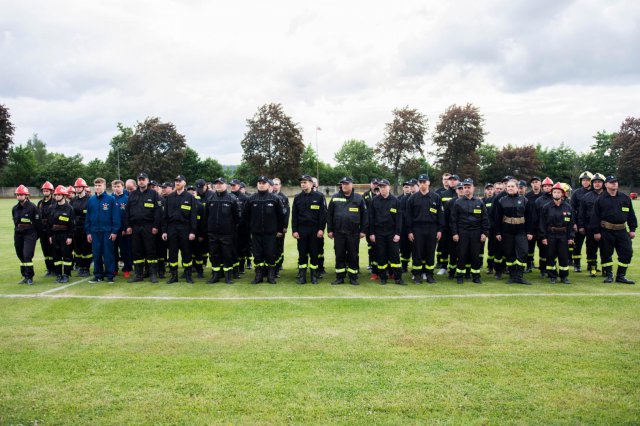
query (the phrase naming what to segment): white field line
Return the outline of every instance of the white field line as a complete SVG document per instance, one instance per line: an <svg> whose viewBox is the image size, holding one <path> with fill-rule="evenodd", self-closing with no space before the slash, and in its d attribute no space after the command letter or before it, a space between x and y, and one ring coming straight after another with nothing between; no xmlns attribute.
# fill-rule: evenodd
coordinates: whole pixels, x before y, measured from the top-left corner
<svg viewBox="0 0 640 426"><path fill-rule="evenodd" d="M57 294L0 294L0 298L40 298L63 299L86 299L109 300L147 300L170 301L267 301L272 300L276 301L289 300L376 300L431 299L456 299L489 298L533 297L611 297L640 296L640 292L621 292L619 293L523 293L518 294L490 293L460 294L420 295L375 296L364 295L346 296L231 296L225 297L205 296L201 297L189 296L131 296L109 295L96 296L92 295Z"/></svg>
<svg viewBox="0 0 640 426"><path fill-rule="evenodd" d="M48 290L38 294L38 296L45 296L50 294L64 289L81 283L89 280L92 277L86 277L86 278L55 288Z"/></svg>

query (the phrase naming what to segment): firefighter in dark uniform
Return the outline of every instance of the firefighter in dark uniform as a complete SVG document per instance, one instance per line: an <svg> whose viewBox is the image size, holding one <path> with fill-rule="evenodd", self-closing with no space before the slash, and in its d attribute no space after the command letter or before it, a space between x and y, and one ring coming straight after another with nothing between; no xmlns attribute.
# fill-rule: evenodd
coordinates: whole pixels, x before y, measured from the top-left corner
<svg viewBox="0 0 640 426"><path fill-rule="evenodd" d="M586 193L582 199L579 214L576 219L577 227L579 233L585 236L586 246L586 253L587 267L590 278L595 278L598 272L597 265L597 256L599 243L594 238L593 230L589 229L589 224L595 204L604 191L604 185L605 177L599 173L595 173L591 180L592 190Z"/></svg>
<svg viewBox="0 0 640 426"><path fill-rule="evenodd" d="M632 280L626 278L626 272L631 262L633 252L631 239L635 238L635 233L637 226L637 220L630 197L618 191L618 179L614 176L608 176L605 181L606 190L595 203L589 226L594 231L594 239L600 243L600 250L601 262L605 276L605 283L613 283L613 251L617 252L618 264L615 283L634 284Z"/></svg>
<svg viewBox="0 0 640 426"><path fill-rule="evenodd" d="M405 218L407 222L408 236L413 245L412 272L412 280L419 285L424 278L429 283L435 283L434 273L435 263L436 245L441 238L444 225L443 209L440 196L429 190L430 182L429 175L422 174L418 177L419 191L412 195L407 202Z"/></svg>
<svg viewBox="0 0 640 426"><path fill-rule="evenodd" d="M374 245L376 252L376 261L379 273L380 284L385 285L388 278L388 274L392 274L396 284L404 284L402 277L402 265L400 261L400 253L399 246L403 215L399 200L394 195L390 194L389 180L384 179L378 180L379 194L373 198L368 209L369 215L369 238Z"/></svg>
<svg viewBox="0 0 640 426"><path fill-rule="evenodd" d="M134 264L134 276L128 281L132 283L144 281L144 265L147 264L149 268L149 278L152 283L158 283L158 255L156 245L157 237L160 233L163 215L162 206L162 198L156 191L149 188L149 179L147 173L140 173L137 177L138 187L129 196L124 215L124 228L126 233L131 236L133 266Z"/></svg>
<svg viewBox="0 0 640 426"><path fill-rule="evenodd" d="M196 241L198 257L194 258L195 265L200 265L203 271L206 269L208 261L207 260L209 256L209 244L207 238L207 233L202 234L198 234ZM214 195L214 191L210 190L205 179L197 179L194 184L196 191L196 197L204 206L208 198ZM234 274L239 279L239 268L237 274L236 274L234 269ZM200 274L198 278L201 278Z"/></svg>
<svg viewBox="0 0 640 426"><path fill-rule="evenodd" d="M186 180L184 176L179 175L174 179L175 191L167 196L165 208L164 207L163 230L162 239L167 241L169 249L169 266L171 275L166 284L178 283L178 251L181 255L184 270L185 282L193 284L192 273L192 259L191 246L190 242L195 240L197 228L197 203L194 196L185 190Z"/></svg>
<svg viewBox="0 0 640 426"><path fill-rule="evenodd" d="M481 284L480 274L482 266L481 252L489 233L489 220L485 205L480 198L473 195L474 189L473 180L469 178L463 181L463 196L454 201L451 210L450 228L453 242L457 244L457 264L456 273L457 283L461 285L469 262L473 283Z"/></svg>
<svg viewBox="0 0 640 426"><path fill-rule="evenodd" d="M370 279L374 281L378 279L379 273L376 258L376 254L375 243L371 242L368 234L366 237L368 257L368 267L371 271L371 275ZM370 181L370 189L364 192L362 196L365 202L367 209L369 209L372 201L380 192L379 187L379 179L375 177ZM366 231L368 232L368 228Z"/></svg>
<svg viewBox="0 0 640 426"><path fill-rule="evenodd" d="M204 202L204 218L200 234L206 234L209 245L209 253L211 261L212 275L207 283L213 284L218 282L223 275L227 284L232 284L234 264L237 258L236 251L236 236L241 217L239 201L237 197L227 191L227 184L224 178L220 177L214 180L215 192L211 192Z"/></svg>
<svg viewBox="0 0 640 426"><path fill-rule="evenodd" d="M411 243L408 239L408 231L406 225L406 220L402 219L402 227L400 235L400 258L403 272L408 272L408 266L411 256ZM406 205L409 198L413 193L412 190L414 180L417 187L417 180L414 179L403 182L403 194L398 198L400 205L400 210L404 216L406 209Z"/></svg>
<svg viewBox="0 0 640 426"><path fill-rule="evenodd" d="M74 215L73 208L67 201L67 188L59 184L54 191L54 196L55 204L49 209L48 232L49 241L53 249L53 258L55 271L57 278L56 282L63 283L67 283L72 270L73 243L74 221Z"/></svg>
<svg viewBox="0 0 640 426"><path fill-rule="evenodd" d="M534 222L538 224L541 211L544 206L552 201L551 189L555 183L547 176L542 182L542 193L535 202L532 212L534 216ZM534 230L538 244L539 254L539 263L540 277L544 279L546 276L546 271L547 265L553 268L555 265L550 264L547 260L547 246L542 244L542 240L538 234L537 236L537 226Z"/></svg>
<svg viewBox="0 0 640 426"><path fill-rule="evenodd" d="M308 175L304 175L299 178L300 186L302 191L296 195L293 201L291 212L291 226L293 238L297 240L298 258L298 271L297 284L306 284L307 268L309 271L310 280L313 285L318 283L317 271L318 267L318 252L319 242L323 236L326 225L326 219L327 209L325 197L317 191L313 191L313 178Z"/></svg>
<svg viewBox="0 0 640 426"><path fill-rule="evenodd" d="M496 229L495 208L498 198L506 195L504 183L502 181L494 183L494 194L485 204L489 215L490 225L490 236L488 244L488 250L489 258L493 258L493 267L496 279L501 279L506 266L503 252L502 245L496 238ZM488 274L493 271L488 270Z"/></svg>
<svg viewBox="0 0 640 426"><path fill-rule="evenodd" d="M449 228L445 226L442 231L442 238L438 241L436 254L438 255L436 268L440 268L437 272L438 275L445 275L449 269L449 260L452 245L451 236ZM438 195L440 195L443 208L448 201L458 197L457 189L460 179L458 175L454 174L448 178L449 182L449 188Z"/></svg>
<svg viewBox="0 0 640 426"><path fill-rule="evenodd" d="M494 191L494 184L492 183L485 184L484 193L485 196L482 199L484 205L487 211L489 217L491 217L492 212L491 205L487 205L487 203L491 203L490 199L493 197ZM486 257L487 261L487 273L492 274L494 267L494 255L493 250L490 250L491 243L490 233L487 239L487 253ZM484 258L485 248L483 245L483 256ZM491 230L491 219L490 222L489 220Z"/></svg>
<svg viewBox="0 0 640 426"><path fill-rule="evenodd" d="M38 237L37 226L40 221L39 213L37 208L28 198L30 194L28 190L24 185L20 185L15 191L16 198L18 202L12 209L12 215L15 227L14 232L14 245L17 256L20 261L20 268L22 279L21 284L26 284L33 285L34 270L33 263L36 242Z"/></svg>
<svg viewBox="0 0 640 426"><path fill-rule="evenodd" d="M322 236L318 238L318 267L316 273L317 278L321 279L326 272L324 265L325 255L325 245L324 232ZM313 177L313 191L318 193L324 197L326 206L326 199L325 195L320 192L318 187L319 183L318 179L315 177Z"/></svg>
<svg viewBox="0 0 640 426"><path fill-rule="evenodd" d="M257 284L262 282L266 271L267 281L271 284L276 284L277 238L281 237L285 227L285 217L280 198L269 191L273 182L265 176L259 176L257 183L258 192L250 196L243 206L242 219L247 224L251 234L252 251L254 256L255 277L252 283Z"/></svg>
<svg viewBox="0 0 640 426"><path fill-rule="evenodd" d="M494 207L495 213L496 239L501 243L506 260L506 264L509 271L509 279L507 283L531 284L523 276L526 263L528 249L528 245L527 241L533 238L532 231L533 223L531 209L527 202L526 198L518 194L517 181L513 179L507 183L507 194L499 199Z"/></svg>
<svg viewBox="0 0 640 426"><path fill-rule="evenodd" d="M460 198L464 196L464 185L460 181L456 187L456 196L443 203L444 228L448 230L447 235L454 236L451 232L451 215L454 204ZM449 243L449 252L450 252L448 260L448 278L451 279L455 278L458 264L458 242L452 239ZM470 258L465 260L463 260L467 268L471 267L469 262ZM468 274L472 273L469 270Z"/></svg>
<svg viewBox="0 0 640 426"><path fill-rule="evenodd" d="M350 284L358 285L358 276L359 268L358 261L359 239L365 237L368 227L368 217L366 204L362 196L353 191L353 181L351 177L343 177L340 182L341 188L332 198L328 206L327 215L327 229L329 238L334 239L336 280L332 281L332 285L343 284L346 275L348 272Z"/></svg>
<svg viewBox="0 0 640 426"><path fill-rule="evenodd" d="M87 210L87 203L89 199L87 195L87 190L88 186L86 182L83 178L77 178L74 185L76 192L76 196L70 203L74 210L75 222L73 239L74 243L75 263L78 268L77 277L88 277L90 274L90 268L92 260L92 246L88 242L84 226Z"/></svg>
<svg viewBox="0 0 640 426"><path fill-rule="evenodd" d="M42 185L41 189L43 197L37 204L38 213L40 218L40 225L38 228L38 235L47 271L44 276L46 277L55 275L53 259L52 246L48 237L47 230L49 226L48 222L49 216L49 210L54 204L52 193L54 189L53 185L48 180Z"/></svg>
<svg viewBox="0 0 640 426"><path fill-rule="evenodd" d="M197 221L196 234L196 238L192 241L190 241L193 264L193 269L196 273L197 278L203 278L204 268L203 270L204 263L202 259L207 254L200 251L204 249L199 240L204 240L204 236L201 232L204 228L203 224L204 222L204 207L194 185L190 185L186 187L187 192L194 196L196 204L196 209L197 213L196 217Z"/></svg>
<svg viewBox="0 0 640 426"><path fill-rule="evenodd" d="M250 252L251 236L247 224L242 220L238 226L237 231L234 237L235 251L237 258L234 262L238 261L239 273L243 274L245 269L251 269L251 250ZM234 179L230 182L231 188L231 194L235 196L238 200L240 211L243 212L244 204L249 197L241 191L242 183L238 179Z"/></svg>
<svg viewBox="0 0 640 426"><path fill-rule="evenodd" d="M535 206L536 201L542 194L541 183L541 179L537 176L535 176L530 179L531 191L527 192L525 195L530 206ZM536 238L528 242L528 252L527 265L525 269L525 273L530 273L533 269L535 254L535 248L537 243L538 245L539 253L542 245L541 241ZM537 234L537 229L534 229L534 238Z"/></svg>
<svg viewBox="0 0 640 426"><path fill-rule="evenodd" d="M287 229L289 225L290 218L291 212L289 200L287 196L281 191L281 180L278 178L273 178L273 189L272 193L278 197L281 201L285 217L284 221L285 225L284 231L282 236L277 239L277 251L276 272L276 276L279 277L279 271L282 270L282 266L284 261L284 246Z"/></svg>
<svg viewBox="0 0 640 426"><path fill-rule="evenodd" d="M571 197L571 203L576 221L580 214L581 206L583 200L587 193L591 192L591 180L593 176L589 171L585 171L579 176L581 187L572 192ZM575 236L575 243L573 247L572 259L575 272L581 272L582 247L586 237L584 233L577 232Z"/></svg>
<svg viewBox="0 0 640 426"><path fill-rule="evenodd" d="M557 282L558 274L562 283L567 284L571 284L568 278L569 270L569 246L574 243L575 233L574 229L575 213L569 202L566 202L566 194L562 184L558 181L552 189L552 202L546 204L542 209L539 221L539 226L538 233L544 245L547 246L547 257L549 260L549 265L555 265L556 257L558 260L558 266L559 274L554 267L547 267L547 273L552 284Z"/></svg>
<svg viewBox="0 0 640 426"><path fill-rule="evenodd" d="M158 279L164 279L165 277L166 266L168 262L168 246L167 241L163 240L162 236L162 232L159 232L156 239L156 253L158 261ZM173 191L174 187L173 182L162 182L162 185L157 185L156 191L159 194L164 218L164 214L167 198ZM149 181L149 186L153 191L152 183L156 181ZM144 276L148 275L146 272ZM149 266L147 263L147 269Z"/></svg>

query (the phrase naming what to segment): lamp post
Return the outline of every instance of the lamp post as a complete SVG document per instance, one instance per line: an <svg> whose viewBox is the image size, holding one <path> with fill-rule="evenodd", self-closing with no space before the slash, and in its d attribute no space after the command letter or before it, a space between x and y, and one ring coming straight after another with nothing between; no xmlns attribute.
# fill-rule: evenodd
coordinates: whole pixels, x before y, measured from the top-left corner
<svg viewBox="0 0 640 426"><path fill-rule="evenodd" d="M318 132L322 130L318 125L316 128L316 177L320 183L319 166L319 157L318 138Z"/></svg>

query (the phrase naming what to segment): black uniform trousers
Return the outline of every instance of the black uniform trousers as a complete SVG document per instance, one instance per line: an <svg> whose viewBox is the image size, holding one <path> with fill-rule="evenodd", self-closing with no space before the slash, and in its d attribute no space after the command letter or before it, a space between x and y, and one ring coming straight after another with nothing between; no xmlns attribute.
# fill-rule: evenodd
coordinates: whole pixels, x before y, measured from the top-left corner
<svg viewBox="0 0 640 426"><path fill-rule="evenodd" d="M237 236L235 240L236 246L237 259L238 263L251 260L251 234L246 226L247 225L240 225L237 232ZM234 263L236 262L234 259Z"/></svg>
<svg viewBox="0 0 640 426"><path fill-rule="evenodd" d="M211 261L211 267L214 272L225 272L232 271L237 257L234 236L233 234L225 234L209 233L207 239L209 246L209 253Z"/></svg>
<svg viewBox="0 0 640 426"><path fill-rule="evenodd" d="M472 274L480 274L482 265L482 259L481 254L484 243L480 241L482 230L477 230L473 231L463 231L459 232L459 240L457 244L457 267L456 271L459 276L466 273L467 265L470 265L470 270Z"/></svg>
<svg viewBox="0 0 640 426"><path fill-rule="evenodd" d="M553 269L554 265L548 262L547 258L548 256L548 247L542 244L541 240L542 239L538 237L537 239L538 243L539 255L539 266L540 272L546 272L547 266L548 264Z"/></svg>
<svg viewBox="0 0 640 426"><path fill-rule="evenodd" d="M408 233L405 228L401 233L400 238L401 236L400 243L400 257L403 269L403 270L407 270L408 264L411 259L412 245L411 241L409 241L408 237Z"/></svg>
<svg viewBox="0 0 640 426"><path fill-rule="evenodd" d="M547 252L548 266L546 270L549 277L554 278L558 276L555 266L556 258L557 260L560 279L568 276L569 266L569 247L568 240L565 233L559 234L549 233L547 237Z"/></svg>
<svg viewBox="0 0 640 426"><path fill-rule="evenodd" d="M402 265L400 261L400 250L399 243L393 241L394 234L390 235L375 235L376 242L374 245L376 252L376 259L379 273L383 276L386 276L386 271L391 270L398 279L402 273Z"/></svg>
<svg viewBox="0 0 640 426"><path fill-rule="evenodd" d="M158 232L156 236L156 253L158 268L161 273L164 273L165 267L166 262L167 264L168 258L168 241L164 241L161 237L162 232Z"/></svg>
<svg viewBox="0 0 640 426"><path fill-rule="evenodd" d="M76 266L83 268L89 269L90 268L93 256L92 251L92 245L87 240L87 236L83 228L75 228L73 235L74 246L75 262Z"/></svg>
<svg viewBox="0 0 640 426"><path fill-rule="evenodd" d="M53 249L52 245L49 241L48 235L42 233L39 235L41 248L45 262L46 267L47 271L54 272ZM47 225L44 222L43 225Z"/></svg>
<svg viewBox="0 0 640 426"><path fill-rule="evenodd" d="M192 259L191 246L189 238L189 231L188 227L184 225L173 224L168 228L167 239L169 250L169 266L171 271L176 271L178 268L178 252L180 252L182 256L182 266L189 269L192 265Z"/></svg>
<svg viewBox="0 0 640 426"><path fill-rule="evenodd" d="M190 241L191 252L194 270L201 272L203 271L203 263L202 259L203 255L202 249L206 249L208 252L208 248L202 246L201 242L197 240L199 239L197 233L195 240Z"/></svg>
<svg viewBox="0 0 640 426"><path fill-rule="evenodd" d="M508 233L502 233L502 241L500 245L503 251L506 265L509 269L510 273L515 271L520 268L525 269L528 251L528 242L526 233L524 231L516 234Z"/></svg>
<svg viewBox="0 0 640 426"><path fill-rule="evenodd" d="M321 239L317 238L317 232L319 231L315 228L300 228L298 231L299 237L297 241L297 247L299 256L298 259L298 268L303 269L308 268L313 270L317 269L319 264L318 261L319 246Z"/></svg>
<svg viewBox="0 0 640 426"><path fill-rule="evenodd" d="M347 272L352 276L357 275L359 270L358 259L359 242L360 236L358 232L354 233L334 232L334 240L335 260L336 264L335 269L337 275L343 277Z"/></svg>
<svg viewBox="0 0 640 426"><path fill-rule="evenodd" d="M150 265L157 264L158 260L156 248L157 236L152 234L153 225L150 223L148 224L136 225L132 226L132 233L131 238L133 263L136 267L136 272L144 266L145 261Z"/></svg>
<svg viewBox="0 0 640 426"><path fill-rule="evenodd" d="M504 243L496 240L496 233L490 233L490 236L488 246L489 259L493 259L493 265L495 272L500 272L504 271L506 266L505 262L505 258L503 246Z"/></svg>
<svg viewBox="0 0 640 426"><path fill-rule="evenodd" d="M204 237L203 241L201 241L197 238L195 239L197 248L193 255L194 257L194 262L198 267L203 270L207 265L207 260L209 256L210 247L209 247L208 234L197 236L200 237ZM236 253L235 246L236 245L232 245L234 254Z"/></svg>
<svg viewBox="0 0 640 426"><path fill-rule="evenodd" d="M33 278L34 274L33 259L36 242L38 237L37 233L33 230L28 232L14 232L14 245L16 254L20 261L21 271L22 276L26 278Z"/></svg>
<svg viewBox="0 0 640 426"><path fill-rule="evenodd" d="M72 260L73 252L73 244L67 245L66 240L72 236L67 232L54 232L52 235L52 242L54 269L56 275L63 275L70 276L73 264Z"/></svg>
<svg viewBox="0 0 640 426"><path fill-rule="evenodd" d="M542 244L541 240L534 236L534 238L530 241L528 241L528 262L529 262L531 266L533 266L535 255L535 250L537 244L539 255L539 257L542 257L541 253L543 253L544 248L543 250L544 245Z"/></svg>
<svg viewBox="0 0 640 426"><path fill-rule="evenodd" d="M442 232L442 237L437 243L437 251L438 261L441 265L441 268L449 269L449 259L451 251L452 240L451 239L452 235L448 232Z"/></svg>
<svg viewBox="0 0 640 426"><path fill-rule="evenodd" d="M618 260L618 266L617 275L625 275L631 261L633 252L631 240L626 230L611 230L603 229L601 232L600 249L601 263L603 268L607 268L608 272L612 269L613 263L613 257L614 249L617 254Z"/></svg>
<svg viewBox="0 0 640 426"><path fill-rule="evenodd" d="M277 252L277 256L276 265L280 267L282 264L284 260L284 248L285 238L286 234L283 234L282 236L276 239Z"/></svg>
<svg viewBox="0 0 640 426"><path fill-rule="evenodd" d="M324 270L325 250L325 244L324 237L320 238L318 238L318 268L322 271Z"/></svg>
<svg viewBox="0 0 640 426"><path fill-rule="evenodd" d="M432 225L415 229L413 233L414 237L413 246L413 262L412 273L415 275L424 272L432 276L435 268L435 261L436 247L438 243L437 236L437 227Z"/></svg>
<svg viewBox="0 0 640 426"><path fill-rule="evenodd" d="M582 254L582 250L583 244L584 244L586 239L586 235L584 235L578 232L576 232L575 238L575 242L573 248L573 253L572 257L575 263L579 264L582 257L581 252Z"/></svg>
<svg viewBox="0 0 640 426"><path fill-rule="evenodd" d="M597 255L599 244L599 242L595 240L593 236L593 232L587 231L585 236L586 246L586 256L587 264L589 271L593 274L595 274L597 269Z"/></svg>
<svg viewBox="0 0 640 426"><path fill-rule="evenodd" d="M114 252L116 264L116 272L118 269L118 262L121 261L123 262L122 272L128 272L132 271L132 248L131 237L127 235L123 236L119 231L117 237L114 243Z"/></svg>
<svg viewBox="0 0 640 426"><path fill-rule="evenodd" d="M251 249L253 253L255 266L270 267L274 267L276 263L277 257L276 251L277 249L277 241L276 234L259 234L251 233Z"/></svg>

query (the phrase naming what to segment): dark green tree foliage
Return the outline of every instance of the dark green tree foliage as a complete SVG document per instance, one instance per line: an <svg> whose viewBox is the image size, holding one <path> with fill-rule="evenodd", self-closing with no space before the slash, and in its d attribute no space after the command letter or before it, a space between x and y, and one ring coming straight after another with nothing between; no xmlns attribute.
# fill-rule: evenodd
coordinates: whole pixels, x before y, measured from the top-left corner
<svg viewBox="0 0 640 426"><path fill-rule="evenodd" d="M171 180L179 173L185 153L186 145L185 137L177 131L174 125L169 122L163 124L158 117L151 117L136 125L135 130L130 139L130 145L131 159L129 165L134 174L143 171L147 172L151 178L158 181Z"/></svg>
<svg viewBox="0 0 640 426"><path fill-rule="evenodd" d="M202 178L208 181L211 181L219 177L223 177L228 178L229 176L226 172L224 167L216 160L209 157L204 160L200 162L197 176Z"/></svg>
<svg viewBox="0 0 640 426"><path fill-rule="evenodd" d="M375 153L382 162L390 167L393 175L394 192L397 192L399 179L402 167L404 163L412 159L416 155L424 156L424 138L428 128L427 118L416 109L412 109L407 106L401 109L393 109L393 120L385 125L385 135L383 140L376 146Z"/></svg>
<svg viewBox="0 0 640 426"><path fill-rule="evenodd" d="M255 186L257 182L257 179L259 175L254 173L250 165L244 161L243 161L235 168L233 176L231 178L240 180L248 185L246 186Z"/></svg>
<svg viewBox="0 0 640 426"><path fill-rule="evenodd" d="M343 174L340 176L351 176L355 183L368 183L373 177L384 177L388 178L389 173L376 161L374 149L368 146L364 141L352 139L344 142L340 149L334 155L334 159L337 164L336 170Z"/></svg>
<svg viewBox="0 0 640 426"><path fill-rule="evenodd" d="M477 152L479 156L480 176L480 183L485 184L489 182L495 182L497 178L495 175L495 170L491 169L497 162L498 155L500 151L498 147L492 144L484 143L478 148Z"/></svg>
<svg viewBox="0 0 640 426"><path fill-rule="evenodd" d="M37 133L35 133L27 140L27 147L33 152L36 163L41 165L46 163L49 159L51 154L47 150L45 142L40 139Z"/></svg>
<svg viewBox="0 0 640 426"><path fill-rule="evenodd" d="M247 120L248 129L241 143L243 150L243 161L247 163L254 175L266 175L272 177L278 176L284 183L296 183L300 170L300 164L304 148L301 131L297 124L288 116L284 112L281 104L272 103L261 106L253 117Z"/></svg>
<svg viewBox="0 0 640 426"><path fill-rule="evenodd" d="M403 162L400 168L400 175L402 179L398 181L398 184L402 184L403 181L413 178L417 179L420 173L425 173L429 174L433 182L435 182L434 178L435 178L434 170L433 166L428 163L424 157L413 157L409 158ZM395 190L393 191L397 193L399 191Z"/></svg>
<svg viewBox="0 0 640 426"><path fill-rule="evenodd" d="M210 181L218 177L227 177L222 166L217 160L210 158L201 161L199 154L196 151L189 147L187 147L185 151L185 155L182 162L181 172L186 178L188 183L193 183L200 178Z"/></svg>
<svg viewBox="0 0 640 426"><path fill-rule="evenodd" d="M100 159L96 158L88 162L84 168L84 172L79 176L82 177L86 180L88 184L91 184L93 180L98 177L104 177L109 183L117 177L117 172L115 169L108 167L106 163ZM128 178L128 174L124 179Z"/></svg>
<svg viewBox="0 0 640 426"><path fill-rule="evenodd" d="M85 171L85 167L82 161L82 155L66 156L59 153L51 153L48 162L39 168L38 177L38 182L43 182L47 180L51 181L55 185L63 185L68 187L74 183L77 177L82 176Z"/></svg>
<svg viewBox="0 0 640 426"><path fill-rule="evenodd" d="M26 146L18 145L9 149L8 156L8 160L6 165L2 170L1 186L16 187L20 184L28 186L39 186L37 179L38 170L33 150Z"/></svg>
<svg viewBox="0 0 640 426"><path fill-rule="evenodd" d="M591 151L586 153L582 157L585 169L593 173L600 173L606 176L615 174L617 169L617 162L619 154L619 150L612 150L612 145L618 133L608 133L605 131L599 131L592 138L596 141L591 146Z"/></svg>
<svg viewBox="0 0 640 426"><path fill-rule="evenodd" d="M507 145L497 152L494 159L489 164L489 159L482 160L486 165L481 174L484 178L483 182L495 182L502 179L507 175L513 176L518 179L523 179L528 181L532 176L536 175L540 172L542 164L538 157L537 149L533 145L519 146ZM488 155L493 156L494 152L489 152ZM485 155L488 151L481 151Z"/></svg>
<svg viewBox="0 0 640 426"><path fill-rule="evenodd" d="M436 147L437 162L441 169L459 175L463 178L470 177L477 179L480 174L478 149L484 140L485 133L483 129L484 120L478 108L469 103L463 107L455 105L450 106L441 116L434 133L433 140Z"/></svg>
<svg viewBox="0 0 640 426"><path fill-rule="evenodd" d="M624 183L630 185L631 192L634 186L640 184L640 168L639 164L640 156L640 118L632 117L627 117L622 124L618 133L612 144L612 150L617 152L618 156L617 163L619 179Z"/></svg>
<svg viewBox="0 0 640 426"><path fill-rule="evenodd" d="M0 105L0 168L7 164L8 156L10 147L13 143L13 137L15 128L11 121L11 116L8 108L4 105Z"/></svg>
<svg viewBox="0 0 640 426"><path fill-rule="evenodd" d="M134 132L132 128L125 126L121 123L117 124L118 133L111 139L110 144L111 148L104 163L105 167L103 174L91 177L92 179L98 176L103 177L109 181L119 177L122 179L134 178L140 172L131 168L131 163L132 153L130 147L131 139ZM118 177L118 170L120 174Z"/></svg>
<svg viewBox="0 0 640 426"><path fill-rule="evenodd" d="M541 168L540 173L542 178L548 176L555 181L559 181L564 183L568 183L575 188L579 176L584 168L583 162L574 149L567 146L563 143L558 147L554 148L543 148L539 143L536 147L537 156L541 163Z"/></svg>

